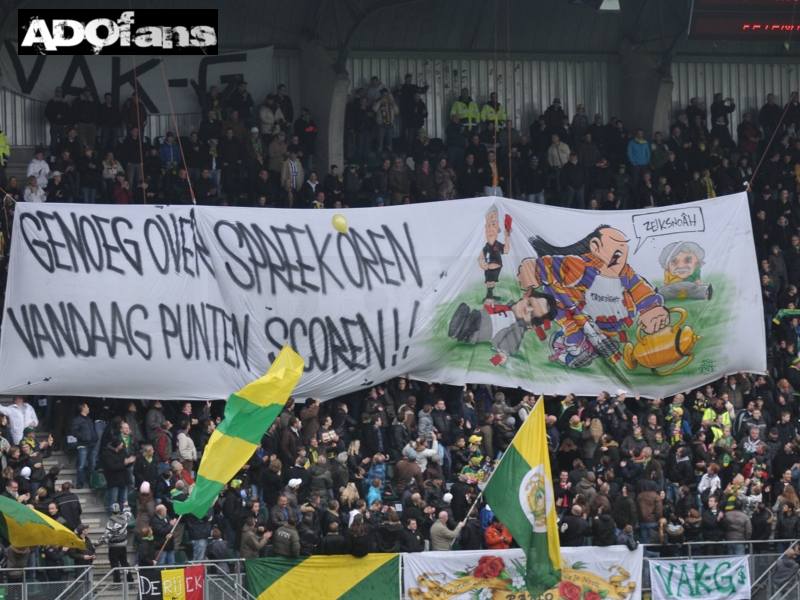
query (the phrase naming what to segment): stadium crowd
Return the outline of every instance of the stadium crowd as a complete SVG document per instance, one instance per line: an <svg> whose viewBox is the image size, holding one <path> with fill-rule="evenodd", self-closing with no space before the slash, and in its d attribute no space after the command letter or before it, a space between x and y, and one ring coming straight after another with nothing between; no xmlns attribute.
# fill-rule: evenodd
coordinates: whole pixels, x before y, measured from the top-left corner
<svg viewBox="0 0 800 600"><path fill-rule="evenodd" d="M153 202L186 203L303 208L331 208L339 206L376 206L490 195L498 195L569 207L605 210L673 205L748 190L760 201L762 190L768 188L773 202L786 190L792 208L798 182L800 104L794 93L785 108L770 94L758 114L744 113L740 124L731 123L728 116L737 108L733 99L716 94L709 106L693 97L666 132L657 132L647 141L641 129L629 128L617 117L589 116L583 103L567 114L558 97L526 129L510 120L494 92L477 102L466 87L448 111L450 120L443 139L428 137L425 127L429 112L423 97L429 86L414 84L411 74L393 91L374 76L367 88L360 88L346 107L344 153L347 164L323 166L314 163L317 128L309 109L296 110L284 84L257 104L241 78L221 91L217 85L204 90L192 81L203 117L194 130L152 139L146 135L149 114L134 94L118 109L109 94L95 100L88 87L70 103L57 87L44 112L50 125L49 147L38 146L28 168L26 182L8 181L0 171L0 183L14 200L129 204ZM0 156L10 153L8 137L0 133ZM770 229L778 219L775 208L765 210ZM765 161L753 182L753 174L762 155Z"/></svg>
<svg viewBox="0 0 800 600"><path fill-rule="evenodd" d="M577 208L610 209L662 206L748 190L761 275L770 368L768 375L731 374L713 385L654 400L604 390L595 397L546 396L547 427L562 546L648 543L649 550L668 556L702 541L726 542L729 553L744 554L746 542L776 540L780 551L800 535L800 436L800 362L798 358L800 262L800 213L796 197L800 180L800 104L795 94L785 109L770 96L755 119L745 113L733 139L729 118L735 101L717 94L708 109L694 97L669 130L645 141L640 129L630 133L618 118L588 117L582 104L570 119L557 98L524 134L516 130L493 93L481 109L465 89L451 108L445 141L427 138L425 91L409 77L394 91L375 78L347 107L345 151L350 162L342 173L334 164L321 179L314 169L315 124L309 110L296 111L283 85L257 106L240 80L226 93L195 88L205 119L186 139L149 140L145 107L132 96L120 110L91 98L87 90L70 104L57 88L46 113L51 125L50 151L37 147L24 187L12 177L6 183L6 234L16 201L162 202L297 207L374 206L493 194ZM195 560L258 556L269 552L279 556L514 547L514 540L485 503L472 503L536 401L535 381L530 392L475 384L459 387L399 379L330 401L288 402L257 450L202 519L189 515L178 522L172 504L190 495L201 456L223 412L223 403L128 402L94 398L16 398L10 407L0 407L0 450L4 495L31 504L86 537L80 505L69 483L58 484L59 468L43 469L42 462L54 448L77 451L78 488L90 484L108 490L109 521L106 533L84 552L68 551L77 564L92 564L98 546L107 545L112 565L125 565L129 521L134 520L138 564L166 563L171 565L187 534ZM43 548L46 564L63 565L63 549ZM29 560L23 549L7 548L9 565ZM35 442L36 428L53 433L49 441ZM763 155L764 161L751 187L754 168ZM0 153L7 152L7 139L0 138Z"/></svg>

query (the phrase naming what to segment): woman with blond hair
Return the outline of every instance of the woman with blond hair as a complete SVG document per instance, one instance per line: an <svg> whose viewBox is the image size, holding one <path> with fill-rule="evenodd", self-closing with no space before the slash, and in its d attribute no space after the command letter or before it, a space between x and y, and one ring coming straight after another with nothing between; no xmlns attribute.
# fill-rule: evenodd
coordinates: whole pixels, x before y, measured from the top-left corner
<svg viewBox="0 0 800 600"><path fill-rule="evenodd" d="M581 438L582 442L581 449L581 457L585 465L589 468L593 467L595 453L600 443L603 433L603 428L601 420L596 418L594 419L587 419L581 433Z"/></svg>
<svg viewBox="0 0 800 600"><path fill-rule="evenodd" d="M340 504L342 510L348 512L353 508L360 497L356 486L353 482L349 482L340 496Z"/></svg>
<svg viewBox="0 0 800 600"><path fill-rule="evenodd" d="M781 513L784 505L790 502L796 507L800 506L800 499L793 486L788 485L778 497L773 507L773 513L777 514Z"/></svg>

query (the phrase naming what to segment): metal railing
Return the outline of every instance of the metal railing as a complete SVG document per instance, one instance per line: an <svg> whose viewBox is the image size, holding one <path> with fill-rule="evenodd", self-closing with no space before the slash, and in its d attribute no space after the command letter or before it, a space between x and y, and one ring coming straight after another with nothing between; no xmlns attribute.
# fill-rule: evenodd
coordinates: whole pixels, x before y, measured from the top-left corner
<svg viewBox="0 0 800 600"><path fill-rule="evenodd" d="M34 146L49 143L49 124L44 114L46 102L35 99L4 87L0 87L0 124L14 146ZM149 138L154 140L170 131L175 132L175 121L170 113L155 113L148 115L145 133ZM199 126L202 116L199 110L197 112L175 114L180 134L186 137ZM124 133L123 127L119 133Z"/></svg>
<svg viewBox="0 0 800 600"><path fill-rule="evenodd" d="M3 569L0 574L5 574L7 581L1 584L5 591L5 600L51 600L59 596L63 600L78 600L92 590L92 566L59 566L57 567L41 567L17 569L11 568ZM65 579L64 575L68 575L74 570L75 576L74 580ZM17 578L16 574L22 575Z"/></svg>
<svg viewBox="0 0 800 600"><path fill-rule="evenodd" d="M12 600L88 600L105 596L125 600L131 600L139 597L140 578L138 566L120 567L109 570L99 581L92 583L90 576L85 585L72 582L57 594L33 596L15 596ZM186 566L203 565L205 575L204 600L257 600L247 589L244 559L232 559L223 561L193 561L183 565L162 565L145 568L149 570L175 569ZM216 563L227 563L233 566L232 573L226 573L218 568ZM26 584L21 582L22 592L25 593ZM8 591L5 596L8 600Z"/></svg>

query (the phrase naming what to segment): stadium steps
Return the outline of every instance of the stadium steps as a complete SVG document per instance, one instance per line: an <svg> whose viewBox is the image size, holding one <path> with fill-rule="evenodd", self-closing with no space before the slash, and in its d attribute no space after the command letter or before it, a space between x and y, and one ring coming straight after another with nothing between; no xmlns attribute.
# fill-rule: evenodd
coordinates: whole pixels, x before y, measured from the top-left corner
<svg viewBox="0 0 800 600"><path fill-rule="evenodd" d="M56 484L57 490L64 482L69 481L72 485L72 491L79 498L82 508L82 522L88 526L90 539L95 542L100 538L105 530L108 516L104 502L105 491L97 491L90 489L87 483L83 489L77 489L76 452L54 451L50 458L43 460L43 468L47 470L54 465L61 465L62 469ZM106 546L97 551L97 558L94 564L95 579L102 577L110 568ZM133 536L129 535L128 549L129 564L134 565L135 551L133 544ZM46 440L50 433L39 430L36 434L37 443ZM12 401L12 397L0 397L0 404L7 405Z"/></svg>
<svg viewBox="0 0 800 600"><path fill-rule="evenodd" d="M24 186L27 184L26 175L28 166L33 156L34 146L11 146L11 154L6 165L6 171L7 177L17 177L20 190L24 190ZM48 149L45 153L49 153Z"/></svg>

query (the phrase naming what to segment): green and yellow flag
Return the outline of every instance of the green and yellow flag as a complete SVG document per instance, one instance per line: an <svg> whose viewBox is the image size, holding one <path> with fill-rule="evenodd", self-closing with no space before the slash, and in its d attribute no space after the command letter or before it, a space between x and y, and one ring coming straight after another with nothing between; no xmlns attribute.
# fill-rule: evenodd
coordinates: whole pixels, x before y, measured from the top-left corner
<svg viewBox="0 0 800 600"><path fill-rule="evenodd" d="M303 373L304 360L289 347L285 346L272 364L266 375L252 382L238 392L230 395L225 408L224 418L217 429L213 432L203 454L195 485L187 501L174 503L174 511L180 515L191 513L201 519L215 500L226 483L231 480L254 453L264 434L279 414Z"/></svg>
<svg viewBox="0 0 800 600"><path fill-rule="evenodd" d="M80 549L86 549L85 541L80 538L68 528L34 509L5 496L0 496L0 535L18 548L49 545Z"/></svg>
<svg viewBox="0 0 800 600"><path fill-rule="evenodd" d="M309 596L309 582L317 581L322 584L315 587L310 595L317 600L332 600L336 599L351 600L400 600L400 566L399 555L395 553L374 553L358 559L350 555L317 555L295 559L278 557L247 559L245 563L249 593L258 600L284 600L288 598L304 598Z"/></svg>
<svg viewBox="0 0 800 600"><path fill-rule="evenodd" d="M559 585L561 578L561 553L545 424L544 401L540 397L528 418L518 432L485 487L484 494L493 512L506 527L526 554L526 586L531 598L537 598L548 590Z"/></svg>

